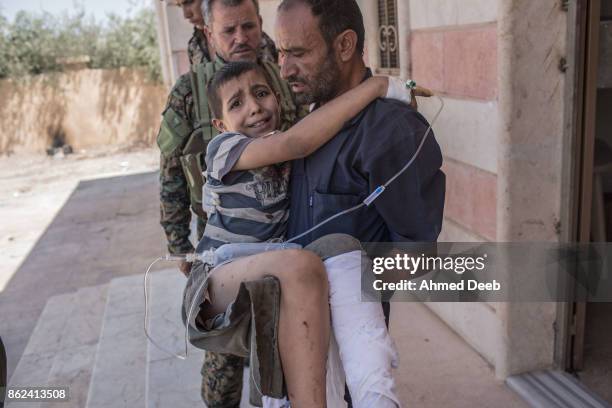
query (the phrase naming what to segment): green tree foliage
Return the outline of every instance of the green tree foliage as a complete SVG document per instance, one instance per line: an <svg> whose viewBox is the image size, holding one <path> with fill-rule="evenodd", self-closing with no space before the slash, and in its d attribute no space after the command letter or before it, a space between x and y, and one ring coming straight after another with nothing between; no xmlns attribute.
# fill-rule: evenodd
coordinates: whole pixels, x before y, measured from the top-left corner
<svg viewBox="0 0 612 408"><path fill-rule="evenodd" d="M39 13L19 12L12 23L0 14L0 78L15 77L26 75L35 75L47 72L61 71L62 67L61 61L67 58L88 56L91 68L145 67L153 80L161 80L161 71L154 10L141 9L132 17L125 18L117 15L110 15L104 24L98 22L92 17L88 17L81 7L71 14L65 13L60 16L53 15L47 12Z"/></svg>

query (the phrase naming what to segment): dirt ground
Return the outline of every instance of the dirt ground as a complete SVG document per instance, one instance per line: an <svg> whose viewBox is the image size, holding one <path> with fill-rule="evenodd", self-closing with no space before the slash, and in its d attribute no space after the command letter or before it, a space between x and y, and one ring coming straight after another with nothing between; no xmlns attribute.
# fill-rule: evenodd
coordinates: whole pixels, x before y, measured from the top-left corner
<svg viewBox="0 0 612 408"><path fill-rule="evenodd" d="M44 154L24 154L0 157L0 252L3 256L3 260L0 264L0 293L42 234L68 199L80 181L98 179L154 171L159 168L159 151L155 148L140 148L114 147L80 151L66 156L58 155L51 157Z"/></svg>

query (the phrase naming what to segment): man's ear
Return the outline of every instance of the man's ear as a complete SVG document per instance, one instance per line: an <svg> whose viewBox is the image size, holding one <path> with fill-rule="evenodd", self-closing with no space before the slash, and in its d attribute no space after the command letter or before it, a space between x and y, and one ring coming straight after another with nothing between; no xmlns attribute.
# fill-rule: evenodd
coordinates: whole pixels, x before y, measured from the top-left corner
<svg viewBox="0 0 612 408"><path fill-rule="evenodd" d="M223 120L221 119L214 118L212 121L213 126L220 132L222 133L227 131L227 128Z"/></svg>
<svg viewBox="0 0 612 408"><path fill-rule="evenodd" d="M357 35L355 31L349 29L339 34L336 38L334 42L334 46L337 54L341 62L347 62L351 60L354 56L356 51L357 43Z"/></svg>
<svg viewBox="0 0 612 408"><path fill-rule="evenodd" d="M203 29L202 29L204 33L209 44L212 44L212 33L210 28L209 25L204 25Z"/></svg>

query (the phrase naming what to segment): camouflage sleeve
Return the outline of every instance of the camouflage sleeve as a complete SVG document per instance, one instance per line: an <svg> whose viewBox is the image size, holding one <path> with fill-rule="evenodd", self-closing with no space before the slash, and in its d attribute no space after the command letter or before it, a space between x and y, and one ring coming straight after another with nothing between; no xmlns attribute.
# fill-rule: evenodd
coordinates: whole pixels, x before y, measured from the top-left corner
<svg viewBox="0 0 612 408"><path fill-rule="evenodd" d="M192 252L194 248L189 239L190 233L190 223L191 219L190 200L187 183L178 155L172 155L168 157L161 155L160 182L160 223L165 232L167 238L169 254L182 254Z"/></svg>
<svg viewBox="0 0 612 408"><path fill-rule="evenodd" d="M160 223L166 234L169 252L175 254L193 252L193 244L189 241L191 216L190 203L190 196L187 181L180 160L183 148L193 130L191 86L188 77L183 76L178 80L169 97L167 106L163 114L161 127L158 136L158 144L161 150L160 171Z"/></svg>
<svg viewBox="0 0 612 408"><path fill-rule="evenodd" d="M208 46L208 42L203 32L199 28L194 28L193 34L188 44L188 48L187 48L189 60L192 66L196 64L205 63L211 60L209 51Z"/></svg>

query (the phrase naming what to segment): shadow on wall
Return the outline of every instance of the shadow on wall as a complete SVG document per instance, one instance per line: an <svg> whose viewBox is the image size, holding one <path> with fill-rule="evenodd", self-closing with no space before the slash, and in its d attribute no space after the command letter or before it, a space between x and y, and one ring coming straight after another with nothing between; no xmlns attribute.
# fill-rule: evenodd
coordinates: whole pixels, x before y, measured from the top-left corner
<svg viewBox="0 0 612 408"><path fill-rule="evenodd" d="M113 144L131 144L142 143L153 145L160 121L160 117L167 95L167 90L163 85L149 81L144 71L132 69L111 70L84 70L38 76L30 78L0 81L0 154L10 154L16 152L42 152L56 142L59 137L76 149Z"/></svg>

